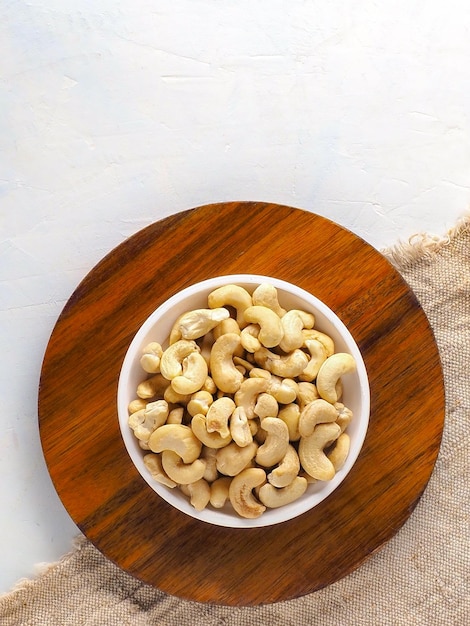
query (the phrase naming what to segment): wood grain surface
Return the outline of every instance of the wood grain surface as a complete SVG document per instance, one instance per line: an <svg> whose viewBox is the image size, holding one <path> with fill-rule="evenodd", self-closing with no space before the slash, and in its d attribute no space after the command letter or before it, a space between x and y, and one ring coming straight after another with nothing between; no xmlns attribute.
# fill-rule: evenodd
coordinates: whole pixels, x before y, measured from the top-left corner
<svg viewBox="0 0 470 626"><path fill-rule="evenodd" d="M405 281L383 256L363 240L333 222L306 211L267 203L235 202L205 206L182 212L148 226L111 251L84 279L68 301L55 327L45 354L39 390L39 426L45 458L57 492L74 521L103 554L132 575L170 594L191 600L231 605L256 605L294 598L318 590L351 572L393 536L410 516L431 475L439 448L444 420L444 388L438 351L426 317ZM237 529L212 526L175 510L150 489L133 466L120 435L116 405L117 384L122 361L135 332L154 309L181 288L216 275L239 273L263 274L290 281L324 301L348 327L361 349L371 382L371 419L364 446L352 471L333 494L309 512L280 525L253 529Z"/></svg>

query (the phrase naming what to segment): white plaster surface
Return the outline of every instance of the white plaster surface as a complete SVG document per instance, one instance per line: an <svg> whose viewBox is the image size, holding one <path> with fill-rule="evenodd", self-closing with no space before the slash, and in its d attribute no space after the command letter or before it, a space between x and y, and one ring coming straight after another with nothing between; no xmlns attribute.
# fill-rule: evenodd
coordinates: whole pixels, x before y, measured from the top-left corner
<svg viewBox="0 0 470 626"><path fill-rule="evenodd" d="M58 500L43 461L37 426L37 389L42 357L57 316L80 279L112 248L144 226L170 214L205 203L226 200L264 200L288 204L323 215L347 227L379 249L422 231L442 234L468 209L470 195L470 14L466 0L420 2L416 0L372 1L268 0L159 0L4 0L0 10L0 591L7 591L19 578L33 576L37 562L53 561L69 550L77 529Z"/></svg>

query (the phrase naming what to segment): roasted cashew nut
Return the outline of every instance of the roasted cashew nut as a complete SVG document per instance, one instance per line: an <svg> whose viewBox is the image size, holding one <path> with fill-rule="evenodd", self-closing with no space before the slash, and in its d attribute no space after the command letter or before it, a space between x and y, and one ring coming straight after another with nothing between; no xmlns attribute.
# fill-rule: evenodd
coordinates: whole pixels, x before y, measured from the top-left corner
<svg viewBox="0 0 470 626"><path fill-rule="evenodd" d="M281 324L283 328L284 335L278 346L286 353L291 352L302 347L304 343L304 337L302 330L305 328L309 329L313 327L315 320L314 315L301 310L293 309L286 312L286 313L281 319Z"/></svg>
<svg viewBox="0 0 470 626"><path fill-rule="evenodd" d="M163 352L160 363L160 372L166 379L170 381L177 376L181 375L183 370L183 361L190 353L201 350L194 340L189 341L182 339L170 345Z"/></svg>
<svg viewBox="0 0 470 626"><path fill-rule="evenodd" d="M180 456L172 450L163 450L161 456L163 470L171 480L181 485L185 484L186 485L198 481L203 477L206 467L205 461L199 458L189 463L184 463Z"/></svg>
<svg viewBox="0 0 470 626"><path fill-rule="evenodd" d="M230 315L229 311L224 308L215 308L211 309L198 309L187 312L180 316L175 323L171 331L170 336L169 343L172 344L181 339L190 340L194 340L204 336Z"/></svg>
<svg viewBox="0 0 470 626"><path fill-rule="evenodd" d="M277 417L279 410L279 406L277 401L272 394L268 393L261 393L258 397L254 409L254 414L262 420L266 417Z"/></svg>
<svg viewBox="0 0 470 626"><path fill-rule="evenodd" d="M265 378L249 377L243 381L234 396L235 403L236 405L244 408L247 418L252 419L255 415L254 410L258 396L267 390L270 382Z"/></svg>
<svg viewBox="0 0 470 626"><path fill-rule="evenodd" d="M170 488L176 487L177 483L171 479L169 477L164 470L162 464L161 455L159 454L150 453L143 456L143 461L145 466L151 475L153 479L162 484Z"/></svg>
<svg viewBox="0 0 470 626"><path fill-rule="evenodd" d="M261 428L267 432L266 440L259 448L256 455L256 462L264 467L272 467L280 462L284 457L287 451L289 444L289 432L286 423L282 420L276 417L266 417L261 422Z"/></svg>
<svg viewBox="0 0 470 626"><path fill-rule="evenodd" d="M234 333L227 333L218 338L214 343L210 357L210 369L211 375L217 387L224 393L235 393L239 388L243 380L243 375L235 366L233 360L233 354L240 344L240 336Z"/></svg>
<svg viewBox="0 0 470 626"><path fill-rule="evenodd" d="M310 354L310 358L307 366L299 376L300 381L312 382L315 379L321 366L325 361L327 357L326 349L322 343L314 339L305 341L305 344Z"/></svg>
<svg viewBox="0 0 470 626"><path fill-rule="evenodd" d="M284 332L280 317L269 308L262 306L250 306L244 312L244 318L247 323L254 323L260 325L260 330L258 336L260 343L267 348L278 346L284 335Z"/></svg>
<svg viewBox="0 0 470 626"><path fill-rule="evenodd" d="M286 454L277 467L276 467L268 474L267 479L270 484L277 488L282 488L288 485L298 476L300 469L300 460L296 450L290 443L289 445Z"/></svg>
<svg viewBox="0 0 470 626"><path fill-rule="evenodd" d="M208 296L208 304L210 308L214 308L228 306L234 307L237 312L237 321L241 329L246 325L244 317L244 312L248 307L252 305L252 297L244 288L238 285L233 285L231 284L222 286L211 292Z"/></svg>
<svg viewBox="0 0 470 626"><path fill-rule="evenodd" d="M209 433L207 430L206 421L206 416L202 414L195 414L191 421L191 428L196 437L201 443L208 447L218 449L228 445L232 439L230 433L226 437L222 437L218 432L213 432Z"/></svg>
<svg viewBox="0 0 470 626"><path fill-rule="evenodd" d="M335 468L324 452L324 449L330 445L340 436L341 429L335 422L329 423L318 424L311 435L300 439L298 452L301 464L304 470L313 478L325 481L331 480L335 475Z"/></svg>
<svg viewBox="0 0 470 626"><path fill-rule="evenodd" d="M256 362L273 374L285 378L294 378L302 374L309 362L308 356L300 349L294 350L286 355L279 355L269 350L265 347L263 347L254 353L254 357Z"/></svg>
<svg viewBox="0 0 470 626"><path fill-rule="evenodd" d="M320 342L324 346L327 356L327 357L333 355L335 352L335 345L333 340L330 336L315 329L303 329L302 333L304 337L304 346L306 346L306 340L316 340Z"/></svg>
<svg viewBox="0 0 470 626"><path fill-rule="evenodd" d="M232 478L227 476L222 476L211 483L210 488L210 503L214 508L219 509L223 507L229 498L229 490Z"/></svg>
<svg viewBox="0 0 470 626"><path fill-rule="evenodd" d="M287 505L300 498L305 492L308 486L306 478L300 476L296 476L291 483L284 487L280 488L276 488L271 484L267 483L261 486L258 493L258 496L261 502L268 508L275 508Z"/></svg>
<svg viewBox="0 0 470 626"><path fill-rule="evenodd" d="M294 442L300 439L299 427L300 413L300 408L298 404L294 402L291 402L280 409L277 416L280 419L287 425L289 434L289 440Z"/></svg>
<svg viewBox="0 0 470 626"><path fill-rule="evenodd" d="M190 463L197 459L201 453L202 443L196 436L191 428L182 424L164 424L155 430L151 435L148 442L150 450L156 453L162 452L165 450L171 450L181 457L184 463Z"/></svg>
<svg viewBox="0 0 470 626"><path fill-rule="evenodd" d="M280 306L278 299L278 293L276 288L271 283L262 283L257 286L252 295L253 305L257 305L266 307L270 309L280 317L284 317L286 310Z"/></svg>
<svg viewBox="0 0 470 626"><path fill-rule="evenodd" d="M208 375L208 366L203 356L198 352L192 352L182 361L182 374L174 377L171 381L172 388L178 393L182 395L187 395L192 394L200 390L204 384Z"/></svg>
<svg viewBox="0 0 470 626"><path fill-rule="evenodd" d="M336 353L327 358L320 368L317 376L316 383L317 389L320 396L329 402L333 404L338 401L338 393L336 387L342 376L356 370L356 363L354 358L348 353Z"/></svg>
<svg viewBox="0 0 470 626"><path fill-rule="evenodd" d="M231 416L236 407L235 403L230 397L221 397L214 401L209 408L206 415L206 428L208 433L218 432L222 438L230 437L230 430L228 424Z"/></svg>
<svg viewBox="0 0 470 626"><path fill-rule="evenodd" d="M340 470L343 466L346 460L349 453L350 445L350 437L346 432L341 433L336 441L334 448L327 455L334 467L336 472Z"/></svg>
<svg viewBox="0 0 470 626"><path fill-rule="evenodd" d="M228 445L218 450L216 457L216 464L218 471L222 474L233 477L240 473L250 462L255 456L259 446L254 442L249 443L247 446L243 447L238 446L234 441Z"/></svg>
<svg viewBox="0 0 470 626"><path fill-rule="evenodd" d="M257 500L253 493L253 489L263 484L266 480L266 475L263 469L259 468L247 468L241 472L231 480L229 491L229 499L234 509L241 517L251 519L259 517L267 508Z"/></svg>
<svg viewBox="0 0 470 626"><path fill-rule="evenodd" d="M233 440L239 447L245 447L253 441L253 437L245 410L242 406L238 406L233 412L230 419L230 433Z"/></svg>
<svg viewBox="0 0 470 626"><path fill-rule="evenodd" d="M307 437L312 434L316 425L322 423L335 422L338 416L338 412L335 406L322 399L317 399L307 404L300 412L299 425L299 432L302 437Z"/></svg>
<svg viewBox="0 0 470 626"><path fill-rule="evenodd" d="M261 348L261 343L258 338L260 330L260 327L256 324L248 324L240 333L241 340L241 344L246 351L250 353L254 353Z"/></svg>

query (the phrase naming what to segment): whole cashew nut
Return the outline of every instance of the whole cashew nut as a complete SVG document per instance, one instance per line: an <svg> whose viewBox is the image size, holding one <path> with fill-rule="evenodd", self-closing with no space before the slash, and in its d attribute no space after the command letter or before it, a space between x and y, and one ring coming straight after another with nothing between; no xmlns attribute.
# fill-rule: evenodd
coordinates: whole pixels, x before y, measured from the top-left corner
<svg viewBox="0 0 470 626"><path fill-rule="evenodd" d="M298 441L300 438L299 428L300 412L300 408L298 404L294 402L291 402L280 409L277 417L287 424L289 435L289 441Z"/></svg>
<svg viewBox="0 0 470 626"><path fill-rule="evenodd" d="M229 491L229 498L232 505L236 512L242 517L252 519L259 517L267 508L257 500L253 493L253 489L263 484L266 480L266 475L263 469L259 468L247 468L241 472L231 480Z"/></svg>
<svg viewBox="0 0 470 626"><path fill-rule="evenodd" d="M255 415L254 410L258 395L266 391L269 385L269 381L265 378L249 377L243 381L234 396L235 404L244 408L248 419L252 419Z"/></svg>
<svg viewBox="0 0 470 626"><path fill-rule="evenodd" d="M327 357L326 349L322 343L317 340L306 340L305 344L310 354L310 358L307 366L299 376L300 381L311 382L315 379L321 366L325 361Z"/></svg>
<svg viewBox="0 0 470 626"><path fill-rule="evenodd" d="M343 432L339 436L333 449L327 455L334 467L336 472L343 466L349 453L350 445L350 438L347 433Z"/></svg>
<svg viewBox="0 0 470 626"><path fill-rule="evenodd" d="M155 342L151 342L144 347L142 351L142 355L140 360L140 364L143 369L148 373L158 373L160 370L160 360L163 353L162 347L159 343Z"/></svg>
<svg viewBox="0 0 470 626"><path fill-rule="evenodd" d="M163 395L164 391L168 387L170 383L167 379L163 377L161 373L158 373L153 376L141 382L137 387L137 397L144 399L149 399L159 395Z"/></svg>
<svg viewBox="0 0 470 626"><path fill-rule="evenodd" d="M303 329L302 333L304 337L304 347L307 340L316 340L320 342L324 346L327 356L332 356L335 352L335 345L333 340L330 336L315 329Z"/></svg>
<svg viewBox="0 0 470 626"><path fill-rule="evenodd" d="M278 417L279 407L277 400L269 393L261 393L258 397L254 409L254 414L261 419L263 419L266 417Z"/></svg>
<svg viewBox="0 0 470 626"><path fill-rule="evenodd" d="M150 450L157 453L167 450L171 450L181 457L184 463L190 463L197 459L201 453L202 443L195 435L190 427L182 424L164 424L155 430L151 435L148 442Z"/></svg>
<svg viewBox="0 0 470 626"><path fill-rule="evenodd" d="M222 476L211 483L210 488L211 491L210 496L210 503L214 508L218 509L222 508L225 504L229 497L229 490L232 478L227 476Z"/></svg>
<svg viewBox="0 0 470 626"><path fill-rule="evenodd" d="M267 432L266 440L259 448L256 455L256 462L265 467L271 467L279 463L284 457L287 451L289 444L289 432L286 423L282 420L276 417L266 417L261 422L261 428Z"/></svg>
<svg viewBox="0 0 470 626"><path fill-rule="evenodd" d="M275 375L285 378L294 378L300 375L305 369L309 362L308 356L301 349L296 349L286 355L279 355L270 351L265 347L263 347L254 353L254 357L257 363Z"/></svg>
<svg viewBox="0 0 470 626"><path fill-rule="evenodd" d="M191 421L191 429L198 440L207 447L218 449L228 445L231 441L231 437L230 432L227 437L223 437L217 432L213 432L209 433L207 430L206 421L206 416L202 414L195 414Z"/></svg>
<svg viewBox="0 0 470 626"><path fill-rule="evenodd" d="M198 480L190 483L186 485L191 504L197 511L201 511L206 508L210 500L211 492L211 488L207 481L203 478Z"/></svg>
<svg viewBox="0 0 470 626"><path fill-rule="evenodd" d="M304 470L313 478L320 480L331 480L335 475L335 468L324 452L324 449L334 442L339 436L341 432L340 428L335 422L329 423L318 424L311 435L300 439L298 452L301 464Z"/></svg>
<svg viewBox="0 0 470 626"><path fill-rule="evenodd" d="M183 368L182 362L190 353L201 350L194 340L189 341L182 339L170 345L163 352L160 363L160 372L166 379L171 381L174 378L182 374Z"/></svg>
<svg viewBox="0 0 470 626"><path fill-rule="evenodd" d="M289 444L286 454L277 467L276 467L268 474L267 479L270 484L277 488L285 487L293 481L299 473L300 469L300 460L297 452L293 446Z"/></svg>
<svg viewBox="0 0 470 626"><path fill-rule="evenodd" d="M229 393L235 393L239 388L243 380L244 376L236 367L233 362L233 354L240 344L240 336L234 333L227 333L218 338L214 343L210 357L210 367L211 375L216 385L222 392Z"/></svg>
<svg viewBox="0 0 470 626"><path fill-rule="evenodd" d="M209 408L206 415L206 428L208 433L218 432L222 438L230 437L230 430L228 424L231 416L236 407L235 403L230 397L221 397L214 401Z"/></svg>
<svg viewBox="0 0 470 626"><path fill-rule="evenodd" d="M327 358L320 368L316 381L317 390L321 397L333 404L338 401L338 394L336 386L342 376L355 371L356 367L355 359L348 353L336 353Z"/></svg>
<svg viewBox="0 0 470 626"><path fill-rule="evenodd" d="M233 285L231 284L222 286L211 292L208 296L208 304L210 308L214 308L227 306L231 306L235 308L237 312L237 321L241 329L246 325L244 317L244 312L248 307L252 305L252 297L244 288L238 285Z"/></svg>
<svg viewBox="0 0 470 626"><path fill-rule="evenodd" d="M168 403L164 400L159 400L147 404L145 408L130 415L128 419L128 424L134 432L135 437L141 441L147 442L154 431L165 423L169 414L169 410Z"/></svg>
<svg viewBox="0 0 470 626"><path fill-rule="evenodd" d="M275 312L279 317L283 317L287 311L280 306L278 299L278 293L276 288L271 283L262 283L257 286L252 295L253 305L265 306Z"/></svg>
<svg viewBox="0 0 470 626"><path fill-rule="evenodd" d="M253 441L253 437L245 410L242 406L238 406L233 412L230 419L230 433L232 438L237 445L241 447L245 447Z"/></svg>
<svg viewBox="0 0 470 626"><path fill-rule="evenodd" d="M244 447L240 447L234 441L228 445L218 450L216 457L216 463L218 471L222 474L229 476L235 476L241 472L250 462L255 456L258 449L258 446L254 441Z"/></svg>
<svg viewBox="0 0 470 626"><path fill-rule="evenodd" d="M241 343L243 347L247 352L251 353L255 352L261 348L261 343L258 338L260 330L259 326L256 324L248 324L241 332Z"/></svg>
<svg viewBox="0 0 470 626"><path fill-rule="evenodd" d="M192 417L198 413L207 414L209 408L214 401L213 396L210 392L204 390L200 390L191 395L191 397L187 405L187 410Z"/></svg>
<svg viewBox="0 0 470 626"><path fill-rule="evenodd" d="M324 423L335 422L338 416L338 412L334 406L325 400L321 399L317 399L307 404L300 412L299 425L299 432L302 437L307 437L312 434L316 425L320 423Z"/></svg>
<svg viewBox="0 0 470 626"><path fill-rule="evenodd" d="M284 332L280 317L269 308L262 306L249 306L244 312L244 318L247 323L257 323L260 327L258 338L261 344L267 348L278 346L284 335Z"/></svg>
<svg viewBox="0 0 470 626"><path fill-rule="evenodd" d="M189 484L198 481L203 477L206 467L205 461L199 458L189 463L184 463L182 459L177 453L172 450L163 450L161 457L163 469L170 479L179 484Z"/></svg>
<svg viewBox="0 0 470 626"><path fill-rule="evenodd" d="M193 352L183 359L182 366L182 374L174 377L171 381L172 388L178 393L184 395L192 394L200 390L204 384L208 374L208 366L203 356L198 352Z"/></svg>
<svg viewBox="0 0 470 626"><path fill-rule="evenodd" d="M215 308L211 309L198 309L187 312L180 316L175 323L171 331L169 343L172 344L181 339L190 340L195 340L205 335L218 325L223 320L228 318L230 314L228 310L224 308Z"/></svg>
<svg viewBox="0 0 470 626"><path fill-rule="evenodd" d="M143 461L145 466L151 475L153 479L162 484L170 488L176 487L177 483L171 479L169 477L164 470L162 464L161 455L159 454L150 453L143 456Z"/></svg>
<svg viewBox="0 0 470 626"><path fill-rule="evenodd" d="M314 315L301 310L293 309L286 312L286 313L281 319L281 323L284 331L284 335L278 346L286 353L302 347L304 343L304 337L302 331L305 328L309 329L313 327L315 320Z"/></svg>
<svg viewBox="0 0 470 626"><path fill-rule="evenodd" d="M300 476L296 476L291 483L284 487L280 488L276 488L271 484L267 483L261 486L259 490L258 496L261 502L268 508L275 508L284 506L300 498L305 492L308 486L306 478Z"/></svg>

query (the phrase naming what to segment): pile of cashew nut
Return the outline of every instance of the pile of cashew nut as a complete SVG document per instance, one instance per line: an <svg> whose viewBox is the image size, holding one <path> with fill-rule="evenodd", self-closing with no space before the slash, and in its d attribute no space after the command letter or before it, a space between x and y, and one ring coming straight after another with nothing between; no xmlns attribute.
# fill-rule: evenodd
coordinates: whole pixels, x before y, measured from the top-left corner
<svg viewBox="0 0 470 626"><path fill-rule="evenodd" d="M153 342L144 347L140 361L145 377L137 387L135 400L130 403L128 423L144 452L144 464L154 479L170 488L180 488L198 512L209 506L219 509L229 503L242 518L257 518L267 509L286 505L301 497L311 482L331 480L343 465L349 453L350 439L346 431L353 412L342 403L342 377L356 369L355 359L348 352L336 353L333 338L315 328L315 318L312 313L297 309L285 310L280 305L276 288L269 283L257 285L252 294L240 285L228 284L214 290L208 295L207 308L186 312L175 321L164 350L161 343Z"/></svg>

